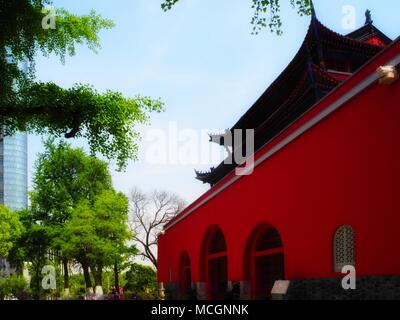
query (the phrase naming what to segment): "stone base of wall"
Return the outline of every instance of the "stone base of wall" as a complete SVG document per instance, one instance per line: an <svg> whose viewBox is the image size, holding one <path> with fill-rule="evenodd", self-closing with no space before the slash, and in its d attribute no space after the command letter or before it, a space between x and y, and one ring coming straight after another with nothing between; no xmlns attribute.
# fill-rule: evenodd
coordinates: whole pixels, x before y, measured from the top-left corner
<svg viewBox="0 0 400 320"><path fill-rule="evenodd" d="M204 282L197 282L196 285L196 292L197 300L206 300L206 283Z"/></svg>
<svg viewBox="0 0 400 320"><path fill-rule="evenodd" d="M368 277L357 277L356 282L356 289L345 290L342 286L342 278L328 279L305 279L291 280L287 294L278 298L285 300L400 300L400 276L370 276ZM235 282L228 282L227 300L236 300L240 299L245 300L250 299L250 289L248 281ZM193 297L186 297L193 300L206 300L206 284L203 282L198 282L192 285L193 289ZM172 283L164 283L166 298L171 300L182 299L179 295L179 285Z"/></svg>
<svg viewBox="0 0 400 320"><path fill-rule="evenodd" d="M170 300L175 300L179 299L179 289L177 284L173 283L164 283L164 287L165 291L164 290L165 298L165 299Z"/></svg>
<svg viewBox="0 0 400 320"><path fill-rule="evenodd" d="M240 299L243 300L249 300L251 298L250 285L249 281L241 281L240 284Z"/></svg>
<svg viewBox="0 0 400 320"><path fill-rule="evenodd" d="M287 294L282 298L285 300L400 300L400 276L370 276L366 277L357 277L355 290L350 289L348 290L343 289L342 284L342 278L332 279L311 279L291 280Z"/></svg>

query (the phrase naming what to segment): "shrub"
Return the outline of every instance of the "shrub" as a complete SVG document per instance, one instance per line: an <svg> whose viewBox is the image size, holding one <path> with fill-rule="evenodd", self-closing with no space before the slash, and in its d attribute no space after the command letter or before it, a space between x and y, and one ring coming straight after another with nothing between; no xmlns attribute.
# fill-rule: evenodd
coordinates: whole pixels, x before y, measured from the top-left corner
<svg viewBox="0 0 400 320"><path fill-rule="evenodd" d="M132 263L129 268L129 269L125 274L125 279L126 283L124 287L124 290L127 296L132 296L138 299L143 300L152 300L157 299L158 292L158 288L156 274L155 270L151 267L135 263Z"/></svg>
<svg viewBox="0 0 400 320"><path fill-rule="evenodd" d="M86 296L86 289L85 282L83 274L74 274L69 276L69 279L70 299L78 299Z"/></svg>
<svg viewBox="0 0 400 320"><path fill-rule="evenodd" d="M29 285L27 281L21 276L13 275L9 277L0 278L0 301L13 296L20 300L26 300L30 298Z"/></svg>

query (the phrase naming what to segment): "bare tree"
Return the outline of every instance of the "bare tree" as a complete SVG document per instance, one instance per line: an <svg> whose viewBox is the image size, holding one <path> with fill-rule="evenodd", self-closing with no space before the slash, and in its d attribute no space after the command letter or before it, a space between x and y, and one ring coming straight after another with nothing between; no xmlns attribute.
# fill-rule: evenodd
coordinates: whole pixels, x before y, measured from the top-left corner
<svg viewBox="0 0 400 320"><path fill-rule="evenodd" d="M149 260L157 269L157 236L162 230L163 226L180 212L184 208L185 203L181 198L174 194L164 191L160 191L156 190L149 194L146 194L137 188L135 188L131 191L130 198L130 212L129 225L131 230L134 234L134 240L137 244L143 258Z"/></svg>

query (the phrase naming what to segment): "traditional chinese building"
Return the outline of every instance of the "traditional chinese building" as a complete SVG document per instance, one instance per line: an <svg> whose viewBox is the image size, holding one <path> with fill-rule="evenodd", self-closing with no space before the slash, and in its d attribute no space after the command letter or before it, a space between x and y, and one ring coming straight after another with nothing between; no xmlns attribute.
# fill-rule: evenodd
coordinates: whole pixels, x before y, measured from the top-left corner
<svg viewBox="0 0 400 320"><path fill-rule="evenodd" d="M374 26L368 10L365 25L346 36L340 35L324 26L313 13L308 31L299 51L287 67L254 104L226 134L211 136L211 141L224 144L227 135L237 129L254 129L254 171L247 175L237 175L238 164L224 162L207 172L197 172L197 179L212 186L209 190L166 225L158 240L158 280L174 298L196 297L200 299L221 299L238 296L242 298L270 298L272 288L276 280L290 280L286 298L360 298L371 297L369 288L384 288L382 292L374 290L375 297L400 297L400 147L400 84L397 71L400 60L400 40L393 41ZM349 265L355 267L359 291L345 291L341 286L342 268ZM242 145L247 143L243 136Z"/></svg>

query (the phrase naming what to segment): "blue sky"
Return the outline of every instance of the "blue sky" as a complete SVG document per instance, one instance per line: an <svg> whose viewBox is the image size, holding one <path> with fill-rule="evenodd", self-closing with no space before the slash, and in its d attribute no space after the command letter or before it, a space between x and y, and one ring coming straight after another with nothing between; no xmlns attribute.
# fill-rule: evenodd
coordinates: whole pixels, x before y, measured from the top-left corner
<svg viewBox="0 0 400 320"><path fill-rule="evenodd" d="M206 170L224 158L218 146L209 146L206 133L230 128L254 102L292 59L304 38L310 17L300 17L288 6L289 0L282 0L283 36L278 37L266 30L256 36L251 35L252 27L250 21L252 15L251 0L181 0L172 11L165 13L160 8L161 0L54 0L55 8L63 7L77 14L89 13L92 8L105 17L111 19L116 23L116 27L101 33L102 49L96 54L84 47L79 47L76 56L67 59L63 66L56 57L37 57L37 75L40 80L53 81L64 87L69 87L76 83L90 83L100 90L111 89L120 91L129 97L140 94L162 99L165 103L166 112L154 115L150 126L140 128L143 136L138 161L130 163L125 172L117 173L111 165L115 188L126 193L136 185L146 191L156 188L175 192L189 203L209 188L194 178L194 168ZM396 0L343 0L329 1L315 0L316 11L321 22L335 31L344 34L349 33L353 29L345 29L342 22L345 16L343 9L350 5L355 8L356 26L361 26L365 20L364 11L369 8L376 26L393 39L400 35L400 23L398 17L400 2ZM201 162L189 161L183 163L171 162L155 164L149 160L149 154L161 158L164 152L174 153L177 147L183 155L187 153L210 154L215 158L206 157ZM33 173L33 166L37 153L43 150L41 137L30 135L29 140L29 178ZM156 143L152 139L157 131L169 134L168 139L176 142L173 148L160 140ZM85 141L71 140L72 145L86 147ZM180 139L174 139L173 130L177 126ZM192 150L200 142L203 149Z"/></svg>

